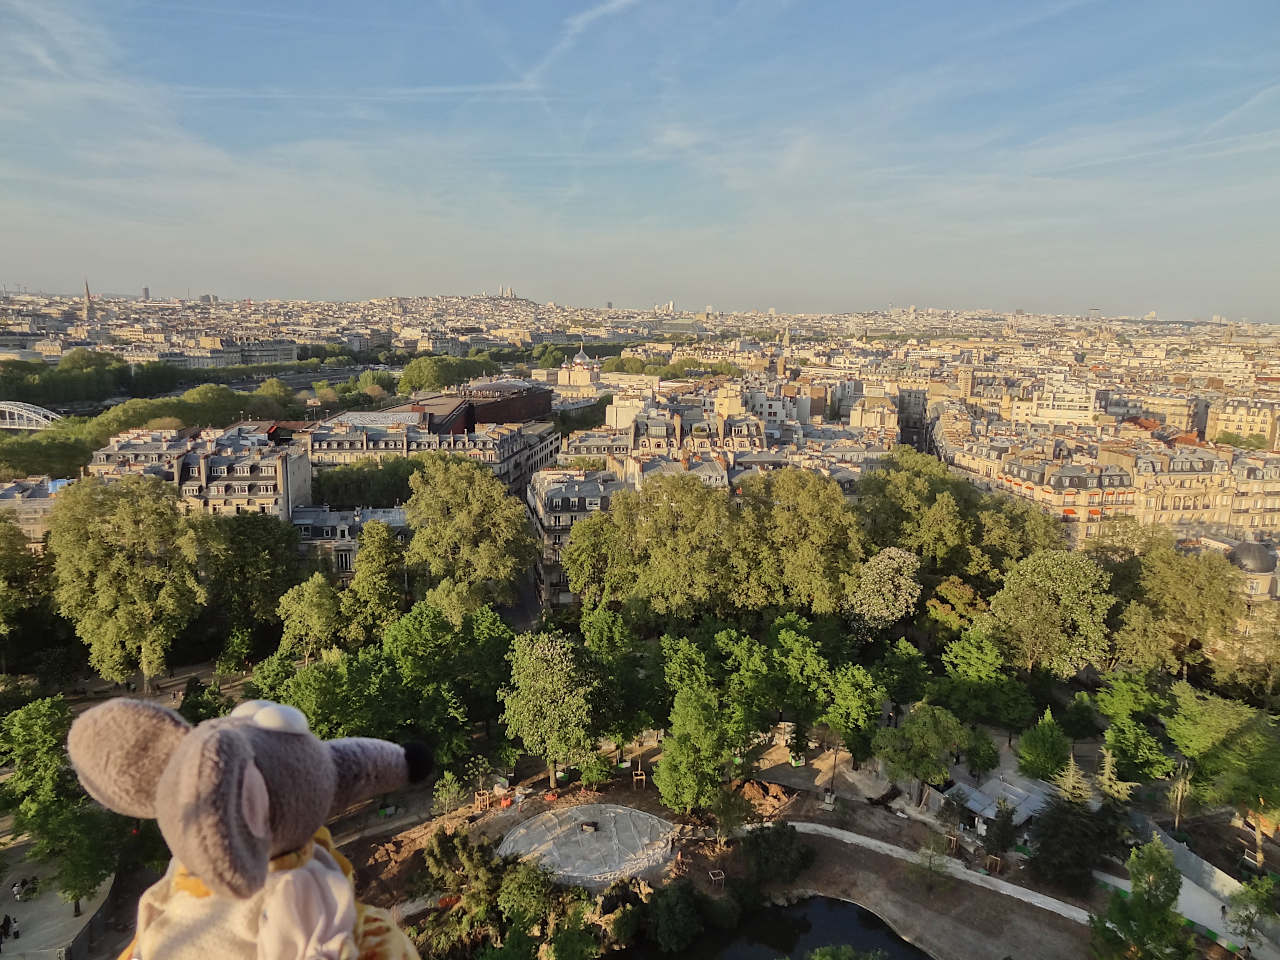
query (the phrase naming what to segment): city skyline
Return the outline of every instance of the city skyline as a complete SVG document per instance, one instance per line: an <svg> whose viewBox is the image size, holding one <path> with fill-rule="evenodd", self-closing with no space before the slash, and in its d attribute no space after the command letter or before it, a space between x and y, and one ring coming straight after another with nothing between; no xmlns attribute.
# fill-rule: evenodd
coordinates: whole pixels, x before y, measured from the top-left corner
<svg viewBox="0 0 1280 960"><path fill-rule="evenodd" d="M434 291L491 289L494 276L539 301L645 306L660 301L795 313L844 312L874 304L961 305L1073 314L1097 305L1107 314L1278 319L1266 255L1280 237L1271 212L1280 198L1280 79L1270 47L1280 13L1260 3L1195 4L980 3L961 13L935 2L895 10L757 3L728 7L588 0L530 11L472 4L382 7L359 19L335 7L41 3L4 0L0 121L14 136L0 160L0 195L10 224L0 248L6 283L69 290L87 273L95 290L211 291L225 297L354 299Z"/></svg>

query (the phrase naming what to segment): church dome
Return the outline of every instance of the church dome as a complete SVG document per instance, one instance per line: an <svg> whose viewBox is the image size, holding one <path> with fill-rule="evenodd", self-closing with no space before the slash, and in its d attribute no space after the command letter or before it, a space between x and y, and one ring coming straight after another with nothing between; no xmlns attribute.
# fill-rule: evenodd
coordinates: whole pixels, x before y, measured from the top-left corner
<svg viewBox="0 0 1280 960"><path fill-rule="evenodd" d="M580 348L579 352L574 356L573 363L577 365L585 365L590 363L590 359L583 348Z"/></svg>
<svg viewBox="0 0 1280 960"><path fill-rule="evenodd" d="M1254 542L1245 542L1236 546L1230 555L1230 560L1238 567L1247 573L1260 574L1266 574L1275 571L1277 564L1277 559L1274 553L1263 544Z"/></svg>

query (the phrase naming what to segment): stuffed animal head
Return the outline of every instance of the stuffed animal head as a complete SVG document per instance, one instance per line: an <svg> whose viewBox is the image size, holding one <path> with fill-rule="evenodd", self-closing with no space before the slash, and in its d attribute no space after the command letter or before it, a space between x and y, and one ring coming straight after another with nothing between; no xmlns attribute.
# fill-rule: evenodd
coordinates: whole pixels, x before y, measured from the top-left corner
<svg viewBox="0 0 1280 960"><path fill-rule="evenodd" d="M242 702L230 715L193 726L176 712L153 703L120 698L93 707L74 721L67 740L70 757L85 790L105 807L127 816L156 819L173 856L217 894L248 898L265 884L270 858L302 848L328 819L355 803L424 778L432 767L428 750L418 743L402 747L379 739L353 738L322 741L310 732L305 716L295 708L264 701Z"/></svg>

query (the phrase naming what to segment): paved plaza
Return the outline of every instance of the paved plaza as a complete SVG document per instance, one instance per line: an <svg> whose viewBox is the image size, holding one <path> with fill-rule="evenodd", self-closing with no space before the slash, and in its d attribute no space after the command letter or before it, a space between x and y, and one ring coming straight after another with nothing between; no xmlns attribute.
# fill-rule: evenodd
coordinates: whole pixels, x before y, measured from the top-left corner
<svg viewBox="0 0 1280 960"><path fill-rule="evenodd" d="M614 804L587 804L570 808L549 810L514 827L504 838L499 848L499 854L537 860L560 880L589 887L601 887L617 879L631 877L666 863L672 855L673 824L642 811Z"/></svg>

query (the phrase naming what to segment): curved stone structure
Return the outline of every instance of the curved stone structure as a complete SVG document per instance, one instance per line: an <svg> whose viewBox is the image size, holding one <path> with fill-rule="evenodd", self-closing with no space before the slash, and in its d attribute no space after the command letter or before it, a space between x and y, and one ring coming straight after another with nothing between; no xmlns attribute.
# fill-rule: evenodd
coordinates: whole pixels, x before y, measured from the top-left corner
<svg viewBox="0 0 1280 960"><path fill-rule="evenodd" d="M666 862L672 855L673 824L655 816L624 806L612 804L587 804L570 808L549 810L518 825L506 834L498 850L499 855L535 859L559 879L569 883L591 887L603 886L617 879L628 878ZM584 825L594 825L594 829L584 829Z"/></svg>

